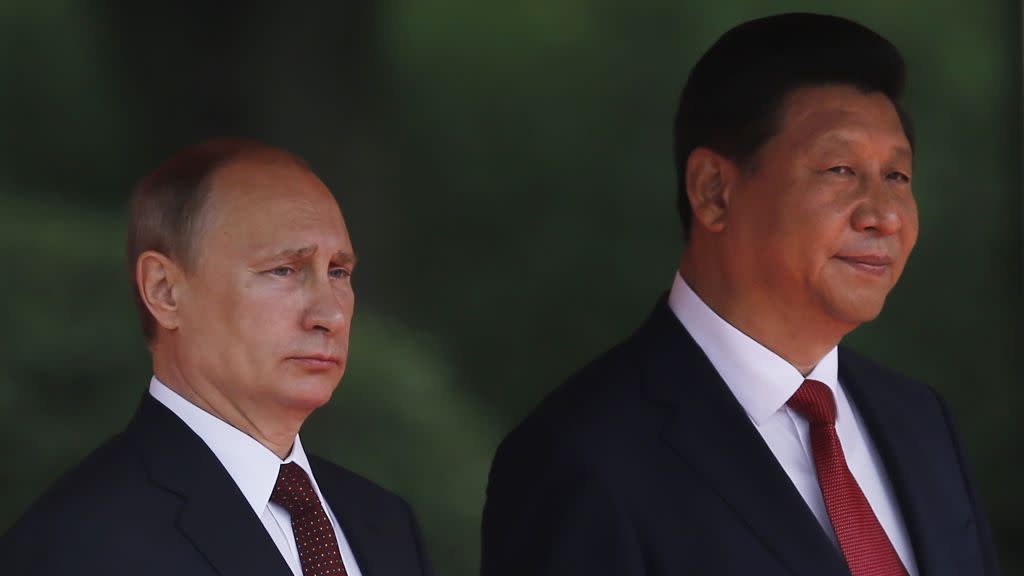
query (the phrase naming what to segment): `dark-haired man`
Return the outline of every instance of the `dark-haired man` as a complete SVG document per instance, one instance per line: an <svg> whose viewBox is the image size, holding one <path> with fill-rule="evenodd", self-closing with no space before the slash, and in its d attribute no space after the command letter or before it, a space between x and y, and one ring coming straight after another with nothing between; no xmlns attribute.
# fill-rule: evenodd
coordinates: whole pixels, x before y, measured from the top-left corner
<svg viewBox="0 0 1024 576"><path fill-rule="evenodd" d="M307 416L330 399L345 369L354 299L351 277L356 259L342 214L332 194L303 161L286 152L250 141L227 140L204 143L177 154L141 182L134 195L127 251L133 287L155 374L130 425L64 477L0 540L0 572L7 575L107 574L112 575L422 575L431 573L417 524L403 499L346 470L305 453L298 432Z"/></svg>
<svg viewBox="0 0 1024 576"><path fill-rule="evenodd" d="M786 14L745 23L724 34L694 66L682 95L675 129L681 221L688 238L671 290L636 333L589 365L545 400L500 446L492 467L483 524L483 575L535 574L898 575L978 575L998 573L986 520L980 507L947 408L931 388L887 371L837 345L848 332L879 314L917 239L918 219L912 192L912 134L902 102L905 67L897 49L879 35L846 19L807 14Z"/></svg>

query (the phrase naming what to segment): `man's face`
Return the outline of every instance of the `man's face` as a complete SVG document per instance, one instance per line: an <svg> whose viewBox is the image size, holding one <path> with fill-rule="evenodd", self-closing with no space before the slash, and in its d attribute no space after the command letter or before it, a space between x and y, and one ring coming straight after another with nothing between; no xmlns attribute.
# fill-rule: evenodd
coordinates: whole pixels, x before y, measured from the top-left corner
<svg viewBox="0 0 1024 576"><path fill-rule="evenodd" d="M779 132L758 151L751 169L742 175L730 201L728 222L730 250L746 277L745 289L757 292L760 306L772 306L798 327L807 322L832 322L852 328L879 315L886 297L899 278L918 235L917 207L911 191L912 158L910 147L893 104L881 93L864 93L850 86L825 86L799 89L791 93L782 106Z"/></svg>
<svg viewBox="0 0 1024 576"><path fill-rule="evenodd" d="M354 297L350 274L356 262L341 211L328 189L311 172L284 161L241 160L219 169L211 178L212 186L196 251L197 258L193 272L187 275L180 294L181 323L178 336L183 364L188 364L189 378L202 380L201 385L257 424L281 417L306 414L327 402L345 370Z"/></svg>

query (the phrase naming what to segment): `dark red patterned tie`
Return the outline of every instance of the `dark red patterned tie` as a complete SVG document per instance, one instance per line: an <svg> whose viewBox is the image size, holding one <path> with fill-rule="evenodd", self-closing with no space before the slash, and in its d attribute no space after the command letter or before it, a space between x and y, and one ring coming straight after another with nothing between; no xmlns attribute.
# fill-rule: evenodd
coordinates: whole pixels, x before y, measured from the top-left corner
<svg viewBox="0 0 1024 576"><path fill-rule="evenodd" d="M341 556L333 527L320 502L307 475L301 467L294 463L288 463L281 466L270 500L282 506L290 514L294 537L299 554L303 576L347 575Z"/></svg>
<svg viewBox="0 0 1024 576"><path fill-rule="evenodd" d="M905 576L907 573L900 559L849 469L835 428L836 410L834 398L831 391L824 383L813 380L806 380L788 402L789 406L809 422L813 454L819 482L828 514L838 540L840 548L853 576Z"/></svg>

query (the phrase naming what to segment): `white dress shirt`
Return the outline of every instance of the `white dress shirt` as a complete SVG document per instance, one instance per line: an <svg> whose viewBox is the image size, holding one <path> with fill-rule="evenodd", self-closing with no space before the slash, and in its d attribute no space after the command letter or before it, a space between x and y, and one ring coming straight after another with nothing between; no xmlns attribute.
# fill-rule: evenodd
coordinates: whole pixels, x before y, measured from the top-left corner
<svg viewBox="0 0 1024 576"><path fill-rule="evenodd" d="M312 473L308 460L297 434L290 454L283 460L253 438L191 403L162 383L154 376L151 380L149 391L150 395L173 412L207 444L239 488L295 575L302 576L301 565L289 514L282 506L269 501L282 464L293 462L305 471L335 531L342 559L349 576L361 576L352 551L334 514L324 498Z"/></svg>
<svg viewBox="0 0 1024 576"><path fill-rule="evenodd" d="M829 537L837 543L818 482L807 421L785 404L806 379L794 366L730 324L708 307L677 273L668 300L670 308L703 351L738 401ZM836 428L848 466L910 575L917 576L917 568L908 534L882 463L859 415L838 379L838 348L833 348L806 378L823 382L834 394L837 410Z"/></svg>

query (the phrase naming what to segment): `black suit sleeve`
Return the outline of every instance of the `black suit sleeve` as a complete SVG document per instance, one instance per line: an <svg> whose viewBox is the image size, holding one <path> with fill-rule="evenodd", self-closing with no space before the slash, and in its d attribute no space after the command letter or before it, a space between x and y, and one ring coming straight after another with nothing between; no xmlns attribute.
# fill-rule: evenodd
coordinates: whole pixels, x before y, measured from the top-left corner
<svg viewBox="0 0 1024 576"><path fill-rule="evenodd" d="M986 516L979 502L969 465L967 461L965 452L961 444L960 437L950 411L946 403L938 394L933 392L942 410L943 416L953 444L955 448L961 472L971 505L973 519L976 527L984 567L986 576L998 576L1000 572L990 526Z"/></svg>
<svg viewBox="0 0 1024 576"><path fill-rule="evenodd" d="M492 465L483 518L481 576L570 575L616 574L620 575L641 574L645 572L636 533L623 512L621 500L600 473L586 463L586 457L578 452L553 450L546 440L529 442L513 433L499 448Z"/></svg>

